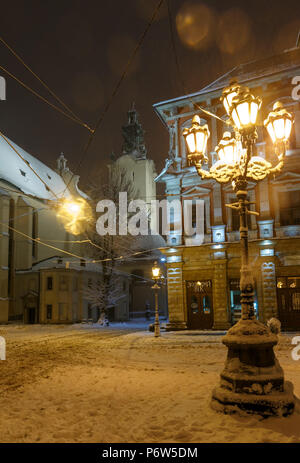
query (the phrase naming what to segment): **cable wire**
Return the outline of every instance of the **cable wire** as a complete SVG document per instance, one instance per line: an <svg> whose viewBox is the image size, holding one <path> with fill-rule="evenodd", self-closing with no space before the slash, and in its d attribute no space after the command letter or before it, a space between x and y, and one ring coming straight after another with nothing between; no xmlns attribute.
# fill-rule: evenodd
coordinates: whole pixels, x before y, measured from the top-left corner
<svg viewBox="0 0 300 463"><path fill-rule="evenodd" d="M97 131L103 122L104 118L110 107L115 97L118 92L121 85L127 75L129 69L135 57L145 38L157 15L164 1L165 0L159 0L155 8L150 20L147 25L145 29L137 43L127 62L120 78L116 84L111 95L100 116L97 121L93 131L91 134L83 151L83 153L79 161L75 170L77 174L83 162L86 157L87 152L91 145L94 139L96 131ZM66 188L67 189L75 174L73 174Z"/></svg>
<svg viewBox="0 0 300 463"><path fill-rule="evenodd" d="M54 91L52 91L49 87L24 61L8 43L0 36L0 40L17 59L36 79L40 82L55 99L76 119L83 125L86 125L73 111L70 107L66 104L56 95Z"/></svg>
<svg viewBox="0 0 300 463"><path fill-rule="evenodd" d="M76 118L69 114L64 111L58 107L42 96L26 84L13 74L7 70L7 69L0 65L0 69L26 89L38 98L40 99L51 107L59 112L74 122L86 128L92 133L93 133L94 129L91 129L86 123L82 122Z"/></svg>

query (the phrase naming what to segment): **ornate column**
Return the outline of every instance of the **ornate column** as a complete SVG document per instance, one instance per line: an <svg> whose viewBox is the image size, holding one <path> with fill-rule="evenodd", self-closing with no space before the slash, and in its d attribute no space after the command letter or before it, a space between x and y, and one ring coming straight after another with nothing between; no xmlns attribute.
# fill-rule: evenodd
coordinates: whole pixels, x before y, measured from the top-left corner
<svg viewBox="0 0 300 463"><path fill-rule="evenodd" d="M262 287L263 305L263 309L262 318L265 322L273 317L277 317L278 313L277 305L276 282L276 277L274 257L266 258L263 263L262 261L261 268Z"/></svg>

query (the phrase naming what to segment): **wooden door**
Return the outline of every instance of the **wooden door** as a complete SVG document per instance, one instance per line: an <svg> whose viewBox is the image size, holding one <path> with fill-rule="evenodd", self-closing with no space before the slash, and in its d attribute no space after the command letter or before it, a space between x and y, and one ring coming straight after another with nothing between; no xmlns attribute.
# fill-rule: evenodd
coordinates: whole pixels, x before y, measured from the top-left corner
<svg viewBox="0 0 300 463"><path fill-rule="evenodd" d="M186 281L187 297L188 319L188 329L211 329L213 325L213 315L212 292L212 285L210 280L206 280L202 281L198 280L198 281Z"/></svg>
<svg viewBox="0 0 300 463"><path fill-rule="evenodd" d="M300 330L300 277L281 277L277 279L277 289L278 311L279 320L281 321L282 328L283 330L296 331Z"/></svg>

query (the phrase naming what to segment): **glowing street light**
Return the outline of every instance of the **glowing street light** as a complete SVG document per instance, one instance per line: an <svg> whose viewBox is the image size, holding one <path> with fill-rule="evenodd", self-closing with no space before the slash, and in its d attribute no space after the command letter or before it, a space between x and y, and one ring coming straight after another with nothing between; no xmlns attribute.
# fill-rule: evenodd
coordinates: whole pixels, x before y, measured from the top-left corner
<svg viewBox="0 0 300 463"><path fill-rule="evenodd" d="M57 210L57 217L61 219L63 223L66 230L67 231L74 235L78 235L83 231L84 225L92 216L90 207L87 202L82 198L72 198L70 199L64 199L59 202Z"/></svg>
<svg viewBox="0 0 300 463"><path fill-rule="evenodd" d="M229 86L225 88L224 89L222 93L221 100L228 115L229 117L233 98L237 95L240 88L240 86L237 82L236 80L232 80Z"/></svg>
<svg viewBox="0 0 300 463"><path fill-rule="evenodd" d="M194 115L191 128L186 128L183 133L186 142L188 153L188 159L191 164L201 162L207 159L205 155L207 145L207 141L210 135L210 133L207 124L203 125L200 125L200 119L198 115Z"/></svg>
<svg viewBox="0 0 300 463"><path fill-rule="evenodd" d="M184 130L183 135L186 141L190 163L194 165L202 178L213 179L220 183L231 183L237 198L237 203L225 205L238 211L240 218L241 265L240 280L242 315L238 323L229 329L223 340L228 349L228 355L224 370L221 374L221 384L212 393L212 407L227 414L239 409L252 413L267 415L277 414L287 415L293 412L295 404L292 388L284 382L284 375L272 349L279 339L265 325L256 320L254 306L254 280L251 266L249 262L248 235L248 214L259 214L249 210L249 205L247 187L249 182L257 182L272 174L280 172L283 166L283 156L291 131L293 120L292 115L286 111L280 103L275 104L273 110L265 121L265 125L271 137L276 151L280 152L277 163L273 165L265 159L255 155L253 149L257 139L256 123L261 105L261 99L252 95L247 87L241 87L235 82L223 91L221 101L234 126L235 137L229 132L225 132L216 149L219 159L208 171L202 168L203 162L207 162L204 152L209 134L209 130L200 126L200 119L194 116L192 128ZM206 132L205 144L203 135L199 136L200 141L197 148L197 134Z"/></svg>
<svg viewBox="0 0 300 463"><path fill-rule="evenodd" d="M254 127L256 123L258 112L261 106L261 99L252 95L247 87L240 87L237 93L233 98L231 104L230 111L230 115L237 129L241 131L241 130L250 129Z"/></svg>
<svg viewBox="0 0 300 463"><path fill-rule="evenodd" d="M157 261L155 261L154 266L152 268L152 276L154 281L156 281L160 279L160 274L161 272L159 267L157 263Z"/></svg>
<svg viewBox="0 0 300 463"><path fill-rule="evenodd" d="M282 147L283 149L283 153L285 152L285 148L290 136L293 122L293 117L283 106L281 102L277 101L273 107L273 111L269 114L267 119L263 122L275 146Z"/></svg>
<svg viewBox="0 0 300 463"><path fill-rule="evenodd" d="M154 289L155 295L155 315L154 332L154 336L159 338L160 334L159 311L158 304L158 290L160 289L159 282L160 282L162 278L161 274L161 270L157 263L157 261L155 261L153 266L152 269L152 277L154 281L154 285L153 285L152 289Z"/></svg>
<svg viewBox="0 0 300 463"><path fill-rule="evenodd" d="M224 132L222 140L219 143L215 149L219 157L220 161L221 161L227 164L234 164L238 162L238 157L237 142L230 132L226 131L228 132Z"/></svg>

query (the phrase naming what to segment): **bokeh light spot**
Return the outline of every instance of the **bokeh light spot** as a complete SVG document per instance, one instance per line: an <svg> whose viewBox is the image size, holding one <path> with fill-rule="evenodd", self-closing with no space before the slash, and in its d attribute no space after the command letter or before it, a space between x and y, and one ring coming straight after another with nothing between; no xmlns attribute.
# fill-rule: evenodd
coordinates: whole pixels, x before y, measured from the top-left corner
<svg viewBox="0 0 300 463"><path fill-rule="evenodd" d="M214 13L212 9L203 4L186 2L179 10L176 16L176 25L178 34L181 40L186 46L199 50L208 47L213 37L213 31Z"/></svg>

